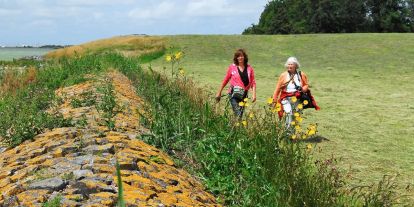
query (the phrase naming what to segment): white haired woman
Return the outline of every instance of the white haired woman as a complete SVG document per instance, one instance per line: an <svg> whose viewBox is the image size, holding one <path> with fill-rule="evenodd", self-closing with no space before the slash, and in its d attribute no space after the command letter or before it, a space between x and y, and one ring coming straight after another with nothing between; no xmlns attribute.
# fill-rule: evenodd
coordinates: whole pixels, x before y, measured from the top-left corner
<svg viewBox="0 0 414 207"><path fill-rule="evenodd" d="M283 111L286 115L286 126L289 128L293 119L293 109L296 109L299 102L295 100L300 98L300 93L308 93L311 98L311 103L307 103L317 110L320 109L311 95L308 83L308 77L304 72L297 70L301 67L296 57L289 57L285 64L286 71L282 72L279 77L273 96L273 102L281 103L282 110L278 112L280 119L283 115Z"/></svg>

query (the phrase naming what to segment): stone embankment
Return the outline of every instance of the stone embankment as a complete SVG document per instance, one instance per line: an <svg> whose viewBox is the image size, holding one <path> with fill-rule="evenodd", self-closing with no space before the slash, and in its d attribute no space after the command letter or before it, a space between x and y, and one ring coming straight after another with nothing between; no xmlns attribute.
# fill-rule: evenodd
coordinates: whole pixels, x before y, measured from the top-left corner
<svg viewBox="0 0 414 207"><path fill-rule="evenodd" d="M0 154L0 206L40 206L44 203L53 199L60 201L61 206L116 206L118 199L118 189L115 163L118 161L122 178L124 199L127 206L219 206L212 195L205 191L202 185L188 173L181 169L177 169L172 160L163 152L137 139L141 133L150 133L139 124L139 116L145 113L143 107L143 101L135 94L135 90L129 80L119 72L110 72L105 77L95 78L91 81L57 90L56 94L62 97L62 101L49 111L53 113L58 112L67 117L71 117L77 124L73 127L53 129L37 136L32 141L28 141L14 148L7 149ZM104 79L110 80L114 88L117 106L116 116L114 117L115 129L111 131L107 128L107 123L96 106L100 105L103 96L96 89L104 86Z"/></svg>

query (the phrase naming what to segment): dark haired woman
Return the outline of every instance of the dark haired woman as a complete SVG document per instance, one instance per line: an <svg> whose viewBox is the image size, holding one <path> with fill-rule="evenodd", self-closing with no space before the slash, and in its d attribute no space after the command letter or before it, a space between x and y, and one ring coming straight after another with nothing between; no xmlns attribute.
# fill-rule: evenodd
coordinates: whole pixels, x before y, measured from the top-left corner
<svg viewBox="0 0 414 207"><path fill-rule="evenodd" d="M228 93L231 105L234 112L237 117L242 117L244 107L239 104L241 102L247 97L249 89L252 89L252 102L256 102L256 85L253 68L248 64L248 57L246 53L243 49L239 49L234 53L233 63L228 67L227 72L218 91L216 95L216 100L220 102L221 94L223 89L227 84L230 80L230 86L228 90Z"/></svg>

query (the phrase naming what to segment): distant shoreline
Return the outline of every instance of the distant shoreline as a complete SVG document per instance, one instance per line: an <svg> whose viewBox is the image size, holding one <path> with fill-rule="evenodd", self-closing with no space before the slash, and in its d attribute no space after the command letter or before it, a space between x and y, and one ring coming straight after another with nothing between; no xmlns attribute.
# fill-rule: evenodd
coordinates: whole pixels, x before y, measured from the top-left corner
<svg viewBox="0 0 414 207"><path fill-rule="evenodd" d="M56 49L57 48L49 47L0 47L0 61L9 61L21 59L29 59L38 60L42 59L42 56L47 53L51 51Z"/></svg>
<svg viewBox="0 0 414 207"><path fill-rule="evenodd" d="M34 46L29 45L17 46L6 46L0 45L0 48L41 48L54 49L58 49L68 47L73 45L50 45Z"/></svg>

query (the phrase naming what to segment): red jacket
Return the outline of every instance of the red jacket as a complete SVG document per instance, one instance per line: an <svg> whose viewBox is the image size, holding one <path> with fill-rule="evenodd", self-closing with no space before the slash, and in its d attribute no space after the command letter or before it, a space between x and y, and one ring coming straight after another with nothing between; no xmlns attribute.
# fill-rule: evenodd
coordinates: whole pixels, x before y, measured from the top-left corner
<svg viewBox="0 0 414 207"><path fill-rule="evenodd" d="M236 65L235 64L231 64L228 68L227 72L222 82L222 86L224 87L230 80L230 85L233 86L238 86L243 87L246 91L250 89L251 87L255 87L256 85L253 68L249 65L247 65L247 70L249 81L249 85L245 87L242 80L240 76ZM228 91L230 94L231 88L231 86Z"/></svg>

